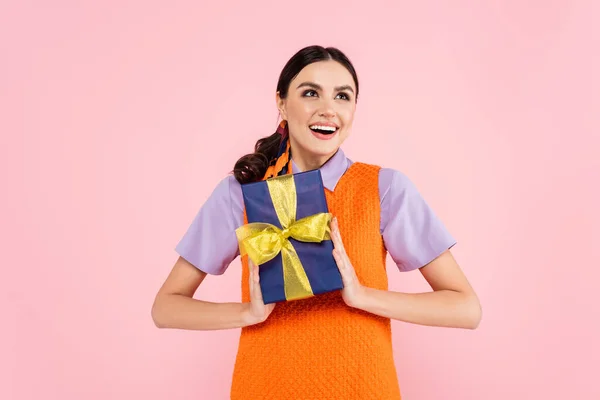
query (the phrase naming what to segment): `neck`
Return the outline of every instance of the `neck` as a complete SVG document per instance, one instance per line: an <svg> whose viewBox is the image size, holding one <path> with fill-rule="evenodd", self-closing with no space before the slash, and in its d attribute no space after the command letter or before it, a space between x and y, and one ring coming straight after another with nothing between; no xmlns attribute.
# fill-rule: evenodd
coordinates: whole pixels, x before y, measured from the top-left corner
<svg viewBox="0 0 600 400"><path fill-rule="evenodd" d="M336 153L330 155L322 156L315 156L313 155L309 156L304 154L296 149L292 148L291 154L293 162L300 171L300 172L304 172L319 169Z"/></svg>

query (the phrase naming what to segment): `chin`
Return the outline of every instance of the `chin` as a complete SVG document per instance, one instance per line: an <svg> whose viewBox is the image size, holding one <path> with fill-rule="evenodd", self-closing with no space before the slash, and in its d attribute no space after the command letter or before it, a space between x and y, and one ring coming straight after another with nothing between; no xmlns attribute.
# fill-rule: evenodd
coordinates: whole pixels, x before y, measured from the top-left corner
<svg viewBox="0 0 600 400"><path fill-rule="evenodd" d="M296 143L302 149L302 153L318 159L328 158L334 155L343 142L346 135L344 131L335 133L331 138L324 140L315 135L309 130L304 134L302 135Z"/></svg>
<svg viewBox="0 0 600 400"><path fill-rule="evenodd" d="M334 142L333 140L326 143L317 143L306 149L316 157L326 157L331 156L337 151L340 146L339 141L335 140Z"/></svg>

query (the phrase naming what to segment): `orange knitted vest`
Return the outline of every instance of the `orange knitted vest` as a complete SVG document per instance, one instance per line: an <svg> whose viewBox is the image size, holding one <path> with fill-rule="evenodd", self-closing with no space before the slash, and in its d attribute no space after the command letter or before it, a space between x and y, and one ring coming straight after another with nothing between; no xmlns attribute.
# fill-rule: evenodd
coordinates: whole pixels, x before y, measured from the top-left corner
<svg viewBox="0 0 600 400"><path fill-rule="evenodd" d="M340 294L340 290L301 300L278 303L266 322L242 329L232 382L231 399L258 400L262 399L299 400L359 399L398 400L400 395L393 357L390 320L346 306ZM385 264L386 252L380 232L380 204L378 184L379 167L360 163L353 163L341 178L333 192L325 190L329 211L338 218L341 233L347 253L361 283L366 286L387 291L388 285ZM242 257L242 301L249 302L247 257Z"/></svg>

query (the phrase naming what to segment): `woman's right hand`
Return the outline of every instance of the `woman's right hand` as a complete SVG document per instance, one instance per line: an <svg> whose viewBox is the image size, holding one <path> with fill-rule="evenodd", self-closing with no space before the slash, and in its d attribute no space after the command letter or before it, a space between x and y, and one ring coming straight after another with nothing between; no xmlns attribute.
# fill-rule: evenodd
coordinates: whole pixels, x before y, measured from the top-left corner
<svg viewBox="0 0 600 400"><path fill-rule="evenodd" d="M249 272L250 301L247 305L247 310L246 310L250 325L261 323L265 321L274 309L276 303L264 304L259 279L259 271L257 266L248 258Z"/></svg>

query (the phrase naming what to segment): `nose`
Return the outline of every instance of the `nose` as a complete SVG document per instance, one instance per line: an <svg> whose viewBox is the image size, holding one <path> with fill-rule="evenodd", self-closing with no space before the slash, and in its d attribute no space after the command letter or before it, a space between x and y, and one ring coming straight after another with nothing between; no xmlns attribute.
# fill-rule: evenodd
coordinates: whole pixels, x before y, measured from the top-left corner
<svg viewBox="0 0 600 400"><path fill-rule="evenodd" d="M322 105L324 106L319 110L319 116L321 117L328 118L332 118L336 116L336 112L330 102L328 102Z"/></svg>

